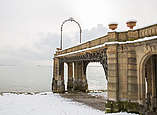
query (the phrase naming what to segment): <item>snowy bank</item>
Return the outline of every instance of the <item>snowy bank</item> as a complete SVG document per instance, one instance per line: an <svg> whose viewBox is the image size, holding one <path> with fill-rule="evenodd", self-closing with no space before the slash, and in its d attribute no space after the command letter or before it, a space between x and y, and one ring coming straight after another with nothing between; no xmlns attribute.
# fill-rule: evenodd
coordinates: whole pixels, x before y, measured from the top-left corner
<svg viewBox="0 0 157 115"><path fill-rule="evenodd" d="M54 94L50 92L46 92L48 93L43 93L31 95L21 94L20 95L7 93L3 94L3 96L0 96L0 115L104 115L104 112L97 110L94 109L87 106L83 105L79 103L72 102L71 100L65 99L61 97L57 94ZM137 114L121 113L115 113L111 114L106 114L109 115L135 115Z"/></svg>

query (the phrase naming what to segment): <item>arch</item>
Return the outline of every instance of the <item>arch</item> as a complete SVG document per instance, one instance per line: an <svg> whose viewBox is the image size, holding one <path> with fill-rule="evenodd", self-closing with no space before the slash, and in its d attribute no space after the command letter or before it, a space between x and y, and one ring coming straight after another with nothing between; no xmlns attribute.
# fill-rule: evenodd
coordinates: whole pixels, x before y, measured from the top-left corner
<svg viewBox="0 0 157 115"><path fill-rule="evenodd" d="M72 62L64 62L64 81L65 87L65 91L72 91L73 85L74 71L74 63Z"/></svg>
<svg viewBox="0 0 157 115"><path fill-rule="evenodd" d="M146 70L145 66L148 61L151 57L151 56L156 55L157 55L157 52L150 52L146 53L140 60L141 60L139 63L139 68L138 83L138 97L139 103L144 104L145 103L146 95L146 79L145 72L146 74L145 68Z"/></svg>
<svg viewBox="0 0 157 115"><path fill-rule="evenodd" d="M71 22L75 22L78 26L80 30L80 44L81 42L81 36L82 30L80 24L75 20L71 17L70 18L64 21L63 22L61 25L61 37L60 46L61 44L60 48L62 51L63 41L62 36L63 26L65 23L70 21Z"/></svg>
<svg viewBox="0 0 157 115"><path fill-rule="evenodd" d="M67 90L68 77L68 65L65 61L64 64L64 79L65 91Z"/></svg>
<svg viewBox="0 0 157 115"><path fill-rule="evenodd" d="M87 69L87 73L86 71L87 75L88 89L91 90L107 90L107 79L106 79L104 70L103 65L99 62L90 62L89 64L88 62ZM96 63L98 64L93 64Z"/></svg>

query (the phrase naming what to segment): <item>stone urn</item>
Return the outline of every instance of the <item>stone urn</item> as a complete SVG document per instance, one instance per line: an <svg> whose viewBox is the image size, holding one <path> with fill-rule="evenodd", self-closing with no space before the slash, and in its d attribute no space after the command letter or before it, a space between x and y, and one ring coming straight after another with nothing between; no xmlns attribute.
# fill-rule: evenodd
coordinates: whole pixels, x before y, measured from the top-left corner
<svg viewBox="0 0 157 115"><path fill-rule="evenodd" d="M57 48L56 47L57 51L61 50L61 48Z"/></svg>
<svg viewBox="0 0 157 115"><path fill-rule="evenodd" d="M111 23L107 26L109 26L109 29L113 30L117 29L118 24L116 23Z"/></svg>
<svg viewBox="0 0 157 115"><path fill-rule="evenodd" d="M131 30L132 29L136 26L136 22L138 21L135 20L131 20L127 21L126 25L127 23L127 28L128 26Z"/></svg>

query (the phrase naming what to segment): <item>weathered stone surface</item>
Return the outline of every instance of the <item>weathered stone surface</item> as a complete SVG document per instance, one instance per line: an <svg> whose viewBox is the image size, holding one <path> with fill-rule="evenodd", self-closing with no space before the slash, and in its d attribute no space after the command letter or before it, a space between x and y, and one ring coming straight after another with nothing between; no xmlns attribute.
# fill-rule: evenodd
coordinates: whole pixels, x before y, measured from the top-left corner
<svg viewBox="0 0 157 115"><path fill-rule="evenodd" d="M116 102L112 101L107 101L105 104L106 109L106 113L120 112L125 111L131 113L139 113L139 111L140 105L138 103L126 101L120 101Z"/></svg>
<svg viewBox="0 0 157 115"><path fill-rule="evenodd" d="M127 33L126 32L122 32L118 34L118 41L123 41L121 42L126 41L128 40Z"/></svg>
<svg viewBox="0 0 157 115"><path fill-rule="evenodd" d="M109 32L108 35L102 37L70 48L69 49L61 50L57 51L55 55L54 54L54 59L52 87L53 92L57 92L59 93L64 92L65 88L64 83L64 63L68 63L68 85L67 87L68 91L88 91L88 86L86 76L86 70L88 63L93 62L100 62L103 67L108 80L108 100L113 100L117 102L120 101L126 101L137 102L143 106L146 104L146 100L150 102L149 105L147 101L147 109L147 110L152 112L157 111L157 82L156 78L157 74L156 70L157 66L157 39L149 40L140 42L120 44L116 41L132 41L146 37L157 36L157 24L136 30L131 30L124 32ZM96 46L104 44L106 42L112 42L111 44L107 44L103 46L95 47ZM114 40L117 42L113 44ZM79 51L84 49L86 51ZM64 53L66 55L60 55ZM70 52L71 54L66 54ZM146 89L146 84L148 86ZM147 97L150 95L150 98ZM91 48L93 49L86 49ZM72 53L71 52L76 52Z"/></svg>

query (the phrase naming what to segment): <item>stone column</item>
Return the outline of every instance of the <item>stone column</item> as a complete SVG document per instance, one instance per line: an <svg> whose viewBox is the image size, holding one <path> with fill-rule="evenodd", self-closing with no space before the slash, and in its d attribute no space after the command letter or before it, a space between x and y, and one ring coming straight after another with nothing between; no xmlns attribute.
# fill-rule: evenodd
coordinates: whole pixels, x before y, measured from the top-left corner
<svg viewBox="0 0 157 115"><path fill-rule="evenodd" d="M74 62L74 72L73 85L73 89L74 91L77 90L78 84L77 86L78 82L78 68L77 70L78 66L78 62Z"/></svg>
<svg viewBox="0 0 157 115"><path fill-rule="evenodd" d="M137 75L137 71L136 56L135 48L134 46L130 46L129 48L128 46L128 100L133 101L137 101L138 99L138 90Z"/></svg>
<svg viewBox="0 0 157 115"><path fill-rule="evenodd" d="M128 66L127 68L128 65L127 60L128 62L127 55L127 47L125 46L119 46L118 51L118 65L119 79L119 100L122 101L127 101L128 99L128 78L127 76L128 72L127 74L128 70Z"/></svg>
<svg viewBox="0 0 157 115"><path fill-rule="evenodd" d="M64 65L63 61L62 63L60 59L56 58L54 58L54 62L53 67L54 71L53 69L53 76L52 87L52 91L56 93L63 93L65 91L64 78Z"/></svg>
<svg viewBox="0 0 157 115"><path fill-rule="evenodd" d="M82 76L81 74L82 84L82 91L85 92L88 90L88 85L86 75L86 70L88 63L85 62L81 62L81 72Z"/></svg>
<svg viewBox="0 0 157 115"><path fill-rule="evenodd" d="M67 88L68 92L71 91L72 91L73 87L73 64L74 63L70 62L66 64L68 64L68 79Z"/></svg>
<svg viewBox="0 0 157 115"><path fill-rule="evenodd" d="M107 50L107 56L108 72L108 98L109 100L118 101L119 99L119 81L118 66L118 58L117 49L117 45L111 45L113 46L109 46Z"/></svg>
<svg viewBox="0 0 157 115"><path fill-rule="evenodd" d="M86 75L84 71L83 64L83 62L74 62L74 74L73 89L75 91L81 91L85 92L88 88L86 77Z"/></svg>

